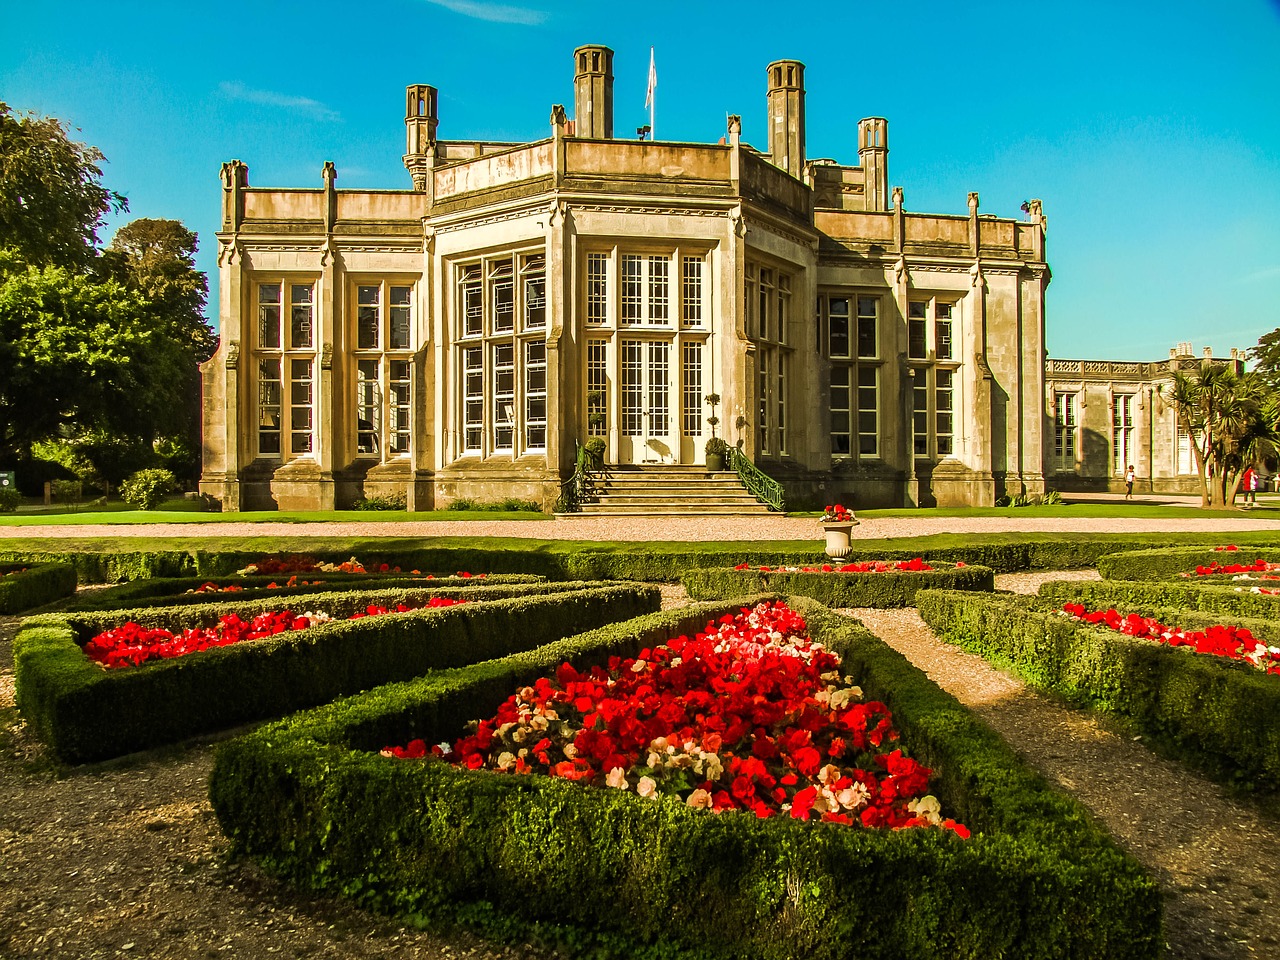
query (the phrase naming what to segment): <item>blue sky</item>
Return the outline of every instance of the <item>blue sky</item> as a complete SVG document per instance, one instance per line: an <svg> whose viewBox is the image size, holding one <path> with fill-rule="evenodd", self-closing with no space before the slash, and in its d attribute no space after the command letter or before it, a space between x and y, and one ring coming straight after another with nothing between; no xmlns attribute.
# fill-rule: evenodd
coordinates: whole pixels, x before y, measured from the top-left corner
<svg viewBox="0 0 1280 960"><path fill-rule="evenodd" d="M649 48L655 46L659 81L656 126L660 139L714 142L723 134L726 113L742 114L746 141L765 146L765 66L776 58L800 59L806 66L807 155L856 161L856 121L869 115L889 118L889 182L904 187L907 210L963 214L969 190L980 192L982 212L1015 218L1024 199L1042 198L1049 228L1048 347L1062 358L1159 359L1180 340L1214 348L1249 347L1280 323L1280 0L1169 2L797 4L666 2L640 4L451 0L222 4L0 0L0 98L15 108L63 118L106 154L105 183L129 197L131 216L180 218L202 238L199 263L217 287L214 233L219 224L219 166L233 157L246 161L254 186L319 186L322 162L335 161L339 187L408 188L403 164L403 87L424 81L440 88L441 138L530 140L545 137L552 103L572 104L572 49L587 42L614 48L616 133L623 135L648 119L644 105Z"/></svg>

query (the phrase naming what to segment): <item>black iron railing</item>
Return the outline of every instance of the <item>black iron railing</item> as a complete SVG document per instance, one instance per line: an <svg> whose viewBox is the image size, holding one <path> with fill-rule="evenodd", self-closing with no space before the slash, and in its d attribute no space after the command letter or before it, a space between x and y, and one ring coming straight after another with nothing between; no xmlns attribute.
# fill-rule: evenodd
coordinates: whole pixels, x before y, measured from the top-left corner
<svg viewBox="0 0 1280 960"><path fill-rule="evenodd" d="M595 481L592 469L594 465L592 457L582 445L575 440L575 472L561 484L561 491L554 507L556 513L572 513L581 512L583 502L592 502L595 498Z"/></svg>
<svg viewBox="0 0 1280 960"><path fill-rule="evenodd" d="M729 446L727 455L729 468L736 472L745 489L759 501L775 511L781 512L785 510L784 490L779 483L764 473L737 447Z"/></svg>

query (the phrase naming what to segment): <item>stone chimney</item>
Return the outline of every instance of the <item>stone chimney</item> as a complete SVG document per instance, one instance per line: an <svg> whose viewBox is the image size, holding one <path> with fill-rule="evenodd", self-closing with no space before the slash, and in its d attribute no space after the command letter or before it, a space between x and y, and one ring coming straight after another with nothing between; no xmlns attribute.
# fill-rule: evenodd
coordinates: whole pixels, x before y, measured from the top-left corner
<svg viewBox="0 0 1280 960"><path fill-rule="evenodd" d="M768 133L768 152L772 163L798 179L802 179L805 162L804 64L794 60L779 60L768 65L767 72Z"/></svg>
<svg viewBox="0 0 1280 960"><path fill-rule="evenodd" d="M577 136L590 139L612 139L614 114L613 103L613 80L612 63L614 52L608 47L601 45L584 45L574 50L575 70L575 100L574 109L575 131Z"/></svg>

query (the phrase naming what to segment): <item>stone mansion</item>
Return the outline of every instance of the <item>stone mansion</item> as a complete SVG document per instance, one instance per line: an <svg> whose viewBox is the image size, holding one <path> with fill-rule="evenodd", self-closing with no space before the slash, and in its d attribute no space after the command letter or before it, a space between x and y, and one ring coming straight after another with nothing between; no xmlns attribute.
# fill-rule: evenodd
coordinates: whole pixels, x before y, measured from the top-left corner
<svg viewBox="0 0 1280 960"><path fill-rule="evenodd" d="M575 50L573 107L552 106L547 137L525 144L440 139L436 88L407 87L405 164L412 186L402 190L343 190L333 165L325 163L319 188L256 188L239 160L223 164L218 353L204 366L203 490L227 510L343 508L363 496L404 494L411 510L438 508L457 498L554 500L574 467L576 444L600 436L608 465L701 464L714 413L719 434L785 487L790 502L871 506L991 504L1004 493L1043 492L1056 421L1046 401L1044 301L1049 278L1041 203L1029 200L1025 219L980 214L978 193L969 193L967 216L909 213L902 188L889 186L887 122L874 116L857 122L857 164L806 156L804 65L787 59L767 66L768 144L748 146L733 115L718 144L614 138L613 51L593 44Z"/></svg>

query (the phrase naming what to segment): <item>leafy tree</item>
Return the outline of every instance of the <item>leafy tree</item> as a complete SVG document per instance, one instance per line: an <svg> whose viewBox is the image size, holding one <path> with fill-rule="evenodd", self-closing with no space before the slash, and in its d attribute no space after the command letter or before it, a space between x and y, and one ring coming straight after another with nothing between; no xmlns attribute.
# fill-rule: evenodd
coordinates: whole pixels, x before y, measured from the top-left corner
<svg viewBox="0 0 1280 960"><path fill-rule="evenodd" d="M190 346L192 355L197 362L209 359L216 346L216 338L203 316L208 294L207 276L195 268L195 256L198 246L197 234L176 220L143 218L131 222L119 229L103 255L104 270L143 295L150 303L155 319L167 333L180 343Z"/></svg>
<svg viewBox="0 0 1280 960"><path fill-rule="evenodd" d="M96 255L97 231L109 212L127 210L127 198L102 186L100 163L105 159L98 149L69 139L67 126L60 120L27 113L15 115L9 106L0 100L0 247L14 247L28 263L82 266L92 262Z"/></svg>
<svg viewBox="0 0 1280 960"><path fill-rule="evenodd" d="M1180 428L1188 434L1199 477L1203 507L1228 505L1234 500L1244 468L1273 454L1280 444L1280 406L1264 381L1254 373L1238 375L1227 365L1206 361L1191 375L1176 370L1172 382L1162 392L1165 400L1174 408Z"/></svg>
<svg viewBox="0 0 1280 960"><path fill-rule="evenodd" d="M1259 339L1258 345L1249 350L1248 355L1254 366L1253 371L1273 390L1280 390L1280 327Z"/></svg>
<svg viewBox="0 0 1280 960"><path fill-rule="evenodd" d="M113 279L100 280L64 267L21 265L12 254L0 254L0 460L25 459L35 441L99 429L123 438L139 438L149 443L159 434L180 432L183 423L184 383L188 376L189 352L155 329L149 302Z"/></svg>
<svg viewBox="0 0 1280 960"><path fill-rule="evenodd" d="M97 233L109 213L128 209L125 198L101 185L101 151L70 139L67 126L57 119L16 113L0 101L0 462L30 466L32 479L41 472L30 458L32 444L43 439L69 446L98 482L119 483L128 474L157 463L156 440L169 440L167 449L186 451L199 448L199 362L212 355L216 340L203 315L208 293L206 276L195 268L196 234L174 220L140 219L121 228L107 251L98 252Z"/></svg>

